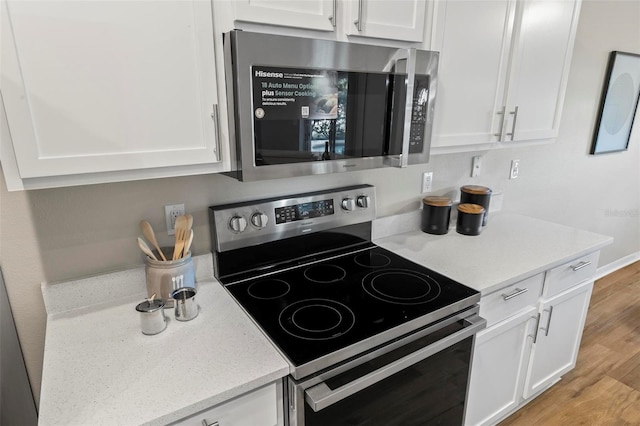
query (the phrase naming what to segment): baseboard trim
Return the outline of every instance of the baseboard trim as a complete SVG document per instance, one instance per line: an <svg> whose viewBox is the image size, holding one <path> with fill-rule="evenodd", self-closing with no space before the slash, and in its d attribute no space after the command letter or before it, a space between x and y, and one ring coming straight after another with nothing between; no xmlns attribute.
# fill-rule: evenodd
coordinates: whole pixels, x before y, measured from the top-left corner
<svg viewBox="0 0 640 426"><path fill-rule="evenodd" d="M608 264L602 266L597 269L595 278L596 280L625 267L639 260L640 260L640 251L638 251Z"/></svg>

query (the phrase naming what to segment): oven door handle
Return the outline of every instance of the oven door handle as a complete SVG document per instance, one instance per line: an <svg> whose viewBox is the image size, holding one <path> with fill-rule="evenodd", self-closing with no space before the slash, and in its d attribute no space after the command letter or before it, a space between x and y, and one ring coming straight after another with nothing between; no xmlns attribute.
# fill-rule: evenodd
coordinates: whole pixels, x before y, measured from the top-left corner
<svg viewBox="0 0 640 426"><path fill-rule="evenodd" d="M309 388L305 392L305 400L313 410L317 412L374 384L435 354L472 336L486 327L486 320L478 316L465 320L469 325L463 329L431 344L396 361L368 374L361 377L339 388L332 390L323 382Z"/></svg>

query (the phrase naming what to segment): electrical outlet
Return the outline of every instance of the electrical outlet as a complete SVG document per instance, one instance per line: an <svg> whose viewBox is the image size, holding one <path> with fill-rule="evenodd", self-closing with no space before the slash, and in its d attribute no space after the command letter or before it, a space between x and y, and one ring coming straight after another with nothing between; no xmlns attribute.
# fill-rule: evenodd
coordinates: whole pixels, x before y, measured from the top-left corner
<svg viewBox="0 0 640 426"><path fill-rule="evenodd" d="M471 177L477 177L480 175L481 167L481 157L479 156L474 156L472 166Z"/></svg>
<svg viewBox="0 0 640 426"><path fill-rule="evenodd" d="M513 179L514 179L518 178L519 174L519 161L521 160L511 160L510 177L508 178Z"/></svg>
<svg viewBox="0 0 640 426"><path fill-rule="evenodd" d="M166 227L168 235L175 235L175 223L178 216L185 214L185 209L184 204L175 204L171 205L164 205L165 211Z"/></svg>
<svg viewBox="0 0 640 426"><path fill-rule="evenodd" d="M422 193L432 192L433 175L433 172L425 172L423 173L422 184Z"/></svg>

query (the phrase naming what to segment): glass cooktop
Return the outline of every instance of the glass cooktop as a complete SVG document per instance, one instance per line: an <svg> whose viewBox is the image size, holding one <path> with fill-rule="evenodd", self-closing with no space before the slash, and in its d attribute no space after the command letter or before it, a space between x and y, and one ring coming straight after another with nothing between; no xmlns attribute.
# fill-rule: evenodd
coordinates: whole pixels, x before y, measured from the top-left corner
<svg viewBox="0 0 640 426"><path fill-rule="evenodd" d="M230 292L295 366L299 366L425 315L441 311L443 316L448 315L446 308L473 297L472 305L478 301L478 292L377 246L365 250L241 282L227 285Z"/></svg>

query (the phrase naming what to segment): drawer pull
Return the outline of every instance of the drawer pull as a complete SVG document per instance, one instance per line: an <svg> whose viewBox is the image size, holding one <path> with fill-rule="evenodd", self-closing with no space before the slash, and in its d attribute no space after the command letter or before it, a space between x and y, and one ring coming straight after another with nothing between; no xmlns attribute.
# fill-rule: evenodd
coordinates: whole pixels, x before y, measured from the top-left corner
<svg viewBox="0 0 640 426"><path fill-rule="evenodd" d="M515 297L522 294L526 293L528 290L528 288L518 289L520 288L514 288L516 289L512 292L508 294L502 294L503 299L506 301Z"/></svg>
<svg viewBox="0 0 640 426"><path fill-rule="evenodd" d="M592 262L590 261L583 261L578 264L579 265L571 266L571 268L573 271L577 271L591 265Z"/></svg>

